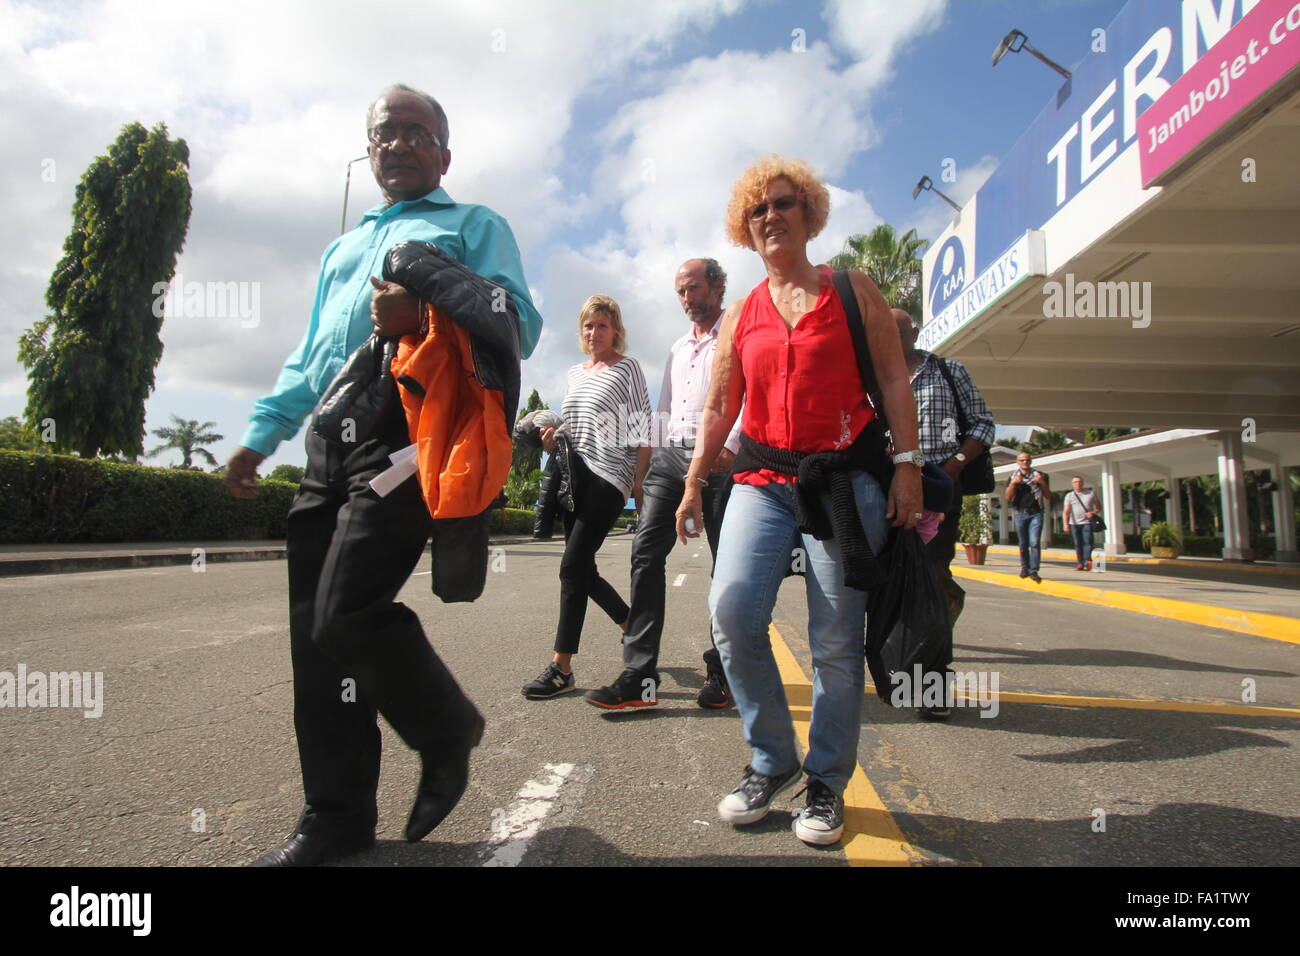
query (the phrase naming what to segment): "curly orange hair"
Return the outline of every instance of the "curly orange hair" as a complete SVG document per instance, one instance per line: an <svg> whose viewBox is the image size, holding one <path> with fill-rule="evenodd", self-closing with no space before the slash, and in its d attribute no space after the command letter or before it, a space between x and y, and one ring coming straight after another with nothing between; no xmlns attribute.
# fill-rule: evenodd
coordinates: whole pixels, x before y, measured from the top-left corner
<svg viewBox="0 0 1300 956"><path fill-rule="evenodd" d="M735 183L726 214L726 230L728 237L734 245L755 249L749 228L748 211L762 202L767 188L771 182L779 178L787 179L802 196L809 239L816 237L825 226L829 216L830 199L828 190L810 166L801 160L785 158L774 154L758 162L745 171Z"/></svg>

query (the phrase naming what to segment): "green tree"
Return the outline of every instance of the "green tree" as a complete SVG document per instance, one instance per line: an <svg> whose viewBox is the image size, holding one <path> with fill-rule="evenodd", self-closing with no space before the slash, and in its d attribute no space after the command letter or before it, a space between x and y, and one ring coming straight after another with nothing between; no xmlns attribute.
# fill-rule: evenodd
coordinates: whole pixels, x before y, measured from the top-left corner
<svg viewBox="0 0 1300 956"><path fill-rule="evenodd" d="M76 188L72 227L46 293L48 313L21 336L18 356L28 371L28 421L55 420L55 448L94 457L101 452L139 456L144 445L144 405L154 386L154 371L162 355L160 299L154 285L170 281L189 226L191 190L188 178L188 148L183 140L170 140L162 123L149 130L136 122L125 126L108 151L90 164Z"/></svg>
<svg viewBox="0 0 1300 956"><path fill-rule="evenodd" d="M201 424L194 420L184 420L173 414L171 417L176 427L164 427L153 430L153 434L165 442L149 452L147 457L154 457L168 449L175 448L182 452L183 458L179 468L192 468L192 456L199 455L211 465L217 465L215 457L207 450L199 445L219 441L225 437L210 430L217 424L210 421Z"/></svg>
<svg viewBox="0 0 1300 956"><path fill-rule="evenodd" d="M39 436L36 431L15 416L9 416L0 421L0 450L36 452L40 447Z"/></svg>
<svg viewBox="0 0 1300 956"><path fill-rule="evenodd" d="M533 447L517 441L513 446L511 472L526 477L541 466L542 449ZM526 414L549 407L541 400L538 390L534 389L530 394L525 405L518 413L517 421L521 420ZM531 502L528 507L532 506Z"/></svg>
<svg viewBox="0 0 1300 956"><path fill-rule="evenodd" d="M1132 428L1106 427L1088 427L1085 431L1085 443L1094 443L1134 433L1139 430Z"/></svg>
<svg viewBox="0 0 1300 956"><path fill-rule="evenodd" d="M302 481L305 471L304 467L288 464L280 464L273 469L268 476L269 480L283 481L298 484Z"/></svg>
<svg viewBox="0 0 1300 956"><path fill-rule="evenodd" d="M1064 433L1056 429L1047 429L1038 433L1028 442L1021 447L1025 450L1030 451L1032 455L1042 455L1070 447L1073 443Z"/></svg>
<svg viewBox="0 0 1300 956"><path fill-rule="evenodd" d="M540 487L543 477L543 471L539 468L526 475L512 471L508 476L504 489L509 507L534 510L540 491Z"/></svg>
<svg viewBox="0 0 1300 956"><path fill-rule="evenodd" d="M833 269L856 269L864 272L872 278L891 307L905 310L918 322L922 317L922 263L920 256L928 245L928 241L917 237L915 229L909 230L900 237L892 225L882 224L875 227L870 233L853 235L846 240L844 250L830 259L828 263Z"/></svg>

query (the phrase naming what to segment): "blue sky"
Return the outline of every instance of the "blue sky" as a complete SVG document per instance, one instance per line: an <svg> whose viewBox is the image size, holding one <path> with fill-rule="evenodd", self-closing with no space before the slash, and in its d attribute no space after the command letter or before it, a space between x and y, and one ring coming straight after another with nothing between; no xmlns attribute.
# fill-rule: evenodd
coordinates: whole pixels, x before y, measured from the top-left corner
<svg viewBox="0 0 1300 956"><path fill-rule="evenodd" d="M43 289L60 254L76 179L128 121L163 122L191 145L194 212L179 270L186 280L258 282L262 312L252 329L231 317L169 318L147 428L167 424L169 414L217 423L219 459L233 450L255 398L267 391L305 326L320 252L337 231L345 161L364 152L360 119L367 101L388 82L408 82L438 95L452 116L453 165L444 185L455 198L492 205L512 221L548 328L523 380L558 406L567 366L579 360L573 333L577 304L594 291L612 294L623 304L632 349L656 392L667 347L686 327L672 293L672 273L684 257L713 254L731 273L730 295L744 294L761 276L757 257L722 240L721 221L731 182L752 159L771 151L807 158L833 186L832 219L813 254L830 255L848 235L884 221L932 237L948 222L948 208L931 194L912 201L911 188L923 173L960 202L970 196L1057 89L1058 76L1025 53L989 65L997 40L1016 26L1040 49L1070 67L1088 52L1093 29L1109 24L1122 0L893 0L829 0L823 3L680 0L642 5L572 2L376 5L227 2L146 6L121 1L50 7L0 0L0 69L14 81L0 91L4 177L0 191L11 221L32 225L6 231L0 269L0 347L15 357L17 336L43 312ZM24 411L25 371L13 360L0 366L0 417ZM378 197L364 163L354 167L351 220ZM300 434L267 463L303 462ZM45 160L56 159L59 175L52 183L39 175ZM941 181L944 158L956 161L957 182Z"/></svg>

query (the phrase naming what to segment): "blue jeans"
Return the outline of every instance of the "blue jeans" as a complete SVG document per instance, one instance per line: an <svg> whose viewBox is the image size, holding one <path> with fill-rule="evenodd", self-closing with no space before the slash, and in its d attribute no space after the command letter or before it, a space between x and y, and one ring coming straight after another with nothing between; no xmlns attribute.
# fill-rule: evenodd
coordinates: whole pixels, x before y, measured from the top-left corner
<svg viewBox="0 0 1300 956"><path fill-rule="evenodd" d="M1018 513L1015 516L1015 525L1019 546L1021 570L1035 574L1039 572L1040 562L1041 534L1043 519L1043 512L1030 514Z"/></svg>
<svg viewBox="0 0 1300 956"><path fill-rule="evenodd" d="M768 630L780 585L790 565L792 548L802 547L809 614L808 633L814 671L809 751L803 767L809 778L819 780L841 795L856 765L864 685L864 634L867 593L845 587L838 540L819 541L796 530L792 485L755 486L739 484L733 488L724 519L709 600L714 640L742 720L746 742L753 748L752 768L766 775L782 774L798 767L795 732L781 677L773 653ZM882 550L887 532L885 496L874 479L858 471L851 476L859 513L873 550Z"/></svg>
<svg viewBox="0 0 1300 956"><path fill-rule="evenodd" d="M1077 563L1082 564L1090 561L1094 545L1094 533L1090 523L1083 524L1071 524L1070 529L1076 552Z"/></svg>

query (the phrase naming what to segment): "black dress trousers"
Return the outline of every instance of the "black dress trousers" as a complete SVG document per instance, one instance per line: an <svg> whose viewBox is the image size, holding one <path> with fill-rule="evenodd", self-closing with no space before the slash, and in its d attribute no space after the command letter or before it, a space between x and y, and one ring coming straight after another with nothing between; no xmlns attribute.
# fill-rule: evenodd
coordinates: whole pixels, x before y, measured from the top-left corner
<svg viewBox="0 0 1300 956"><path fill-rule="evenodd" d="M478 713L429 644L416 613L394 599L420 559L433 528L415 476L381 499L367 482L390 465L388 454L410 443L400 405L395 405L379 436L349 446L331 444L308 430L306 473L289 514L287 538L295 718L306 805L299 829L303 832L373 831L377 820L376 800L382 739L374 716L381 713L407 745L418 751L460 745L467 738Z"/></svg>

